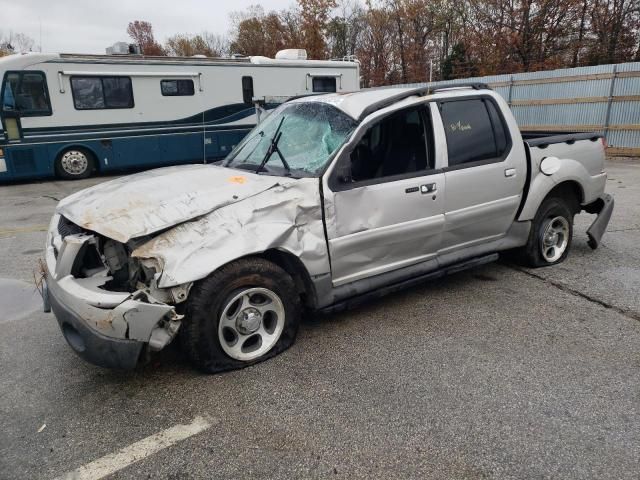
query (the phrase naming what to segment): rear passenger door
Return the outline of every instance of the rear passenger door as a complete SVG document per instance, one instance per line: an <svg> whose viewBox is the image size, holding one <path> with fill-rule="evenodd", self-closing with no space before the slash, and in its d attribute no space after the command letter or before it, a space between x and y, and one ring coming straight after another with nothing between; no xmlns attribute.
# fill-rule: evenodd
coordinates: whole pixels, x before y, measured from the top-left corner
<svg viewBox="0 0 640 480"><path fill-rule="evenodd" d="M505 235L514 220L521 198L526 177L526 162L524 148L521 142L514 144L514 139L519 138L516 124L509 125L501 113L499 101L490 96L466 97L438 102L447 148L447 164L444 170L446 188L445 211L445 231L443 235L441 255L496 240ZM503 108L509 107L502 100Z"/></svg>

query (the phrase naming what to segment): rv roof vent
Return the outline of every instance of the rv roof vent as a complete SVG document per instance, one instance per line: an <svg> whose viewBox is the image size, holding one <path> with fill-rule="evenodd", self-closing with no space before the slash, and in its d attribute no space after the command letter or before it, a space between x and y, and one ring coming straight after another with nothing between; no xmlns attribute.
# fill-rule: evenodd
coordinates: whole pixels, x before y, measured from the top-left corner
<svg viewBox="0 0 640 480"><path fill-rule="evenodd" d="M116 42L110 47L106 47L106 55L114 55L141 54L141 50L139 45L133 44L129 44L125 42Z"/></svg>
<svg viewBox="0 0 640 480"><path fill-rule="evenodd" d="M307 53L305 49L284 49L286 50L281 50L276 53L275 58L282 60L307 60Z"/></svg>

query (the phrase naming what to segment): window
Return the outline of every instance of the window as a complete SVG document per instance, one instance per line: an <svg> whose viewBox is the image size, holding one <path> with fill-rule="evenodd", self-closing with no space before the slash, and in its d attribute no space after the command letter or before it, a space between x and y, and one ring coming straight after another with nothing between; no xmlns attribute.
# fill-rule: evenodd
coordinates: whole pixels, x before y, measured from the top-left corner
<svg viewBox="0 0 640 480"><path fill-rule="evenodd" d="M75 76L71 78L71 88L74 101L74 105L77 110L106 109L133 108L134 104L131 80L129 77L100 77L96 76L86 77L77 77Z"/></svg>
<svg viewBox="0 0 640 480"><path fill-rule="evenodd" d="M493 102L488 99L473 99L443 102L440 106L446 136L448 153L448 167L484 160L497 159L503 156L509 147L509 137L502 118Z"/></svg>
<svg viewBox="0 0 640 480"><path fill-rule="evenodd" d="M193 80L187 79L182 80L161 80L161 94L164 96L194 96L194 85Z"/></svg>
<svg viewBox="0 0 640 480"><path fill-rule="evenodd" d="M17 112L22 116L32 116L51 115L51 108L45 76L43 72L7 72L4 78L2 92L2 110L6 112L12 111Z"/></svg>
<svg viewBox="0 0 640 480"><path fill-rule="evenodd" d="M408 174L433 168L426 146L426 132L431 130L430 126L425 129L425 116L422 108L412 108L392 114L370 128L358 143L351 154L351 173L353 181L357 182L398 175Z"/></svg>
<svg viewBox="0 0 640 480"><path fill-rule="evenodd" d="M284 157L294 177L315 176L324 169L336 151L343 145L357 125L356 121L332 105L317 103L293 102L283 104L269 114L261 123L257 125L227 157L224 166L255 171L270 150L273 139L278 139L277 144L279 152L275 152L271 155L265 169L275 175L282 175L287 173L280 155ZM279 137L274 137L279 126Z"/></svg>
<svg viewBox="0 0 640 480"><path fill-rule="evenodd" d="M336 77L314 77L312 80L312 86L313 92L336 92Z"/></svg>
<svg viewBox="0 0 640 480"><path fill-rule="evenodd" d="M243 102L246 104L252 104L252 100L254 95L253 85L253 81L252 77L248 76L242 76L242 86Z"/></svg>

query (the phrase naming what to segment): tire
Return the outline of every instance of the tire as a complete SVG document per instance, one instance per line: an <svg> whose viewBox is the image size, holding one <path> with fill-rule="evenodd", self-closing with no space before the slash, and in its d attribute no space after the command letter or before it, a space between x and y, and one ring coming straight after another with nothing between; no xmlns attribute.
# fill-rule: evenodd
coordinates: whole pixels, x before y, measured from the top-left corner
<svg viewBox="0 0 640 480"><path fill-rule="evenodd" d="M574 202L561 197L549 197L543 201L535 216L526 246L519 250L517 257L520 263L529 267L536 268L554 265L563 262L570 251L573 235L573 220L577 208Z"/></svg>
<svg viewBox="0 0 640 480"><path fill-rule="evenodd" d="M301 312L301 302L293 280L290 275L274 263L258 258L247 258L228 264L195 285L190 292L186 305L185 316L181 330L181 341L183 349L196 367L208 373L213 373L242 368L261 362L282 352L293 344L297 334Z"/></svg>
<svg viewBox="0 0 640 480"><path fill-rule="evenodd" d="M57 158L55 162L55 170L56 174L59 178L72 180L77 179L82 179L90 177L96 167L96 163L94 155L86 149L78 148L74 148L65 149Z"/></svg>

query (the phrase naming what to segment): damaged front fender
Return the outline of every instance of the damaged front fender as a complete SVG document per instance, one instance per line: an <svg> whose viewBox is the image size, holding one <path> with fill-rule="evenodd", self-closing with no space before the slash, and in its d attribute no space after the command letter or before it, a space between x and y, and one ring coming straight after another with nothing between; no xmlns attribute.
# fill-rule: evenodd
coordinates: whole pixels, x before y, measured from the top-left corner
<svg viewBox="0 0 640 480"><path fill-rule="evenodd" d="M261 193L238 202L218 209L195 220L186 222L163 233L134 250L132 256L158 262L162 272L157 285L161 288L168 288L202 279L223 265L242 257L276 249L288 252L298 257L311 276L329 273L330 269L322 219L322 209L318 178L287 179Z"/></svg>

